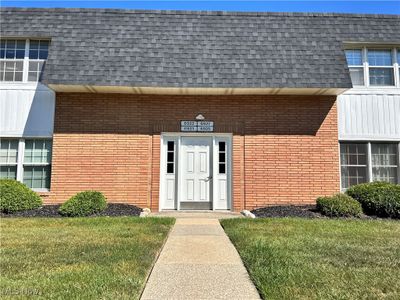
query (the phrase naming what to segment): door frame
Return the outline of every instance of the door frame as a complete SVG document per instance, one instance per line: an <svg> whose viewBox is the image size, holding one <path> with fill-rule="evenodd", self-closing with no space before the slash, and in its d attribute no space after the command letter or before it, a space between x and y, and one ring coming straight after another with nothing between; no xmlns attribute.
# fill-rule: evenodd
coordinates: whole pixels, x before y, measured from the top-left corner
<svg viewBox="0 0 400 300"><path fill-rule="evenodd" d="M212 167L213 167L219 151L215 151L216 145L216 138L219 137L226 139L228 152L226 158L227 174L227 210L233 210L232 191L232 169L233 165L232 158L233 158L232 151L233 147L232 142L233 133L215 133L173 132L162 132L160 135L160 163L159 202L159 211L166 210L170 210L173 208L163 208L166 195L166 168L167 162L165 140L171 140L175 141L175 159L174 174L175 178L174 195L175 207L173 210L181 211L179 197L181 177L179 173L182 158L180 155L180 150L182 137L210 137L212 140L210 153L212 153L211 161ZM212 211L216 210L214 203L215 199L214 194L215 181L217 177L213 174L213 178L210 184L210 197L212 204Z"/></svg>

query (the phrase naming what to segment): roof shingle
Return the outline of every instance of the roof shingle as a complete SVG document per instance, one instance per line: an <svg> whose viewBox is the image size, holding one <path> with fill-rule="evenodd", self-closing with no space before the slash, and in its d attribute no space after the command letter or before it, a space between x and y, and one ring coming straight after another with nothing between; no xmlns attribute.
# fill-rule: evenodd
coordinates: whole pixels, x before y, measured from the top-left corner
<svg viewBox="0 0 400 300"><path fill-rule="evenodd" d="M400 44L400 15L371 15L304 13L246 13L224 12L162 11L95 9L56 9L0 8L0 32L2 37L32 37L51 38L50 51L42 82L49 84L67 84L111 86L190 87L295 88L350 88L351 84L343 50L343 43L348 42L392 44Z"/></svg>

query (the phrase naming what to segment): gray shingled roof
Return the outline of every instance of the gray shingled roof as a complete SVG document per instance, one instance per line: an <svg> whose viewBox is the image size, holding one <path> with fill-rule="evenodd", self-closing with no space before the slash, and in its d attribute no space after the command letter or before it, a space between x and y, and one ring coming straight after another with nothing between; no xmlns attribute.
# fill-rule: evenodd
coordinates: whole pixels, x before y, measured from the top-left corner
<svg viewBox="0 0 400 300"><path fill-rule="evenodd" d="M339 14L268 13L203 12L181 11L146 11L134 10L1 8L1 35L8 37L46 37L52 40L48 61L42 81L49 84L69 84L109 86L206 87L243 87L268 88L272 87L349 88L351 84L343 50L343 42L400 43L400 16Z"/></svg>

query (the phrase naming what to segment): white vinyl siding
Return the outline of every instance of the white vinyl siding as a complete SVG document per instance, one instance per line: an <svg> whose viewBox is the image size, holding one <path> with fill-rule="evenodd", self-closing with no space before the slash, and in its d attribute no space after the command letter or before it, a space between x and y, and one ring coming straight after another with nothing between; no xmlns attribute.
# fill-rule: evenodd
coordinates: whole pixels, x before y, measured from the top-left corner
<svg viewBox="0 0 400 300"><path fill-rule="evenodd" d="M359 140L370 141L379 140L400 142L400 90L396 91L392 90L390 95L387 91L377 90L373 93L368 93L364 90L358 92L358 89L353 89L343 94L338 96L337 100L338 112L338 122L339 140L348 141L348 140L361 141Z"/></svg>
<svg viewBox="0 0 400 300"><path fill-rule="evenodd" d="M30 137L46 137L51 138L53 134L54 115L55 107L55 94L53 91L41 84L34 84L24 83L22 87L14 83L0 83L0 136L13 138Z"/></svg>

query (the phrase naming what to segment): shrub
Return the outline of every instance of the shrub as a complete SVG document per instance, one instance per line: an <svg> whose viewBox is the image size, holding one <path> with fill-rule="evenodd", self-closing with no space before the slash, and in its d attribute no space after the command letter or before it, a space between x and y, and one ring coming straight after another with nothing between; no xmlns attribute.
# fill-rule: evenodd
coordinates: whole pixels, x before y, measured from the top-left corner
<svg viewBox="0 0 400 300"><path fill-rule="evenodd" d="M362 212L362 208L359 202L347 195L343 194L339 194L329 197L321 197L317 199L317 210L323 214L332 217L341 217L360 216Z"/></svg>
<svg viewBox="0 0 400 300"><path fill-rule="evenodd" d="M397 185L385 182L371 182L373 183L368 183L356 185L349 188L346 192L346 194L352 197L362 204L362 206L365 213L369 215L375 215L381 217L385 217L400 218L400 185Z"/></svg>
<svg viewBox="0 0 400 300"><path fill-rule="evenodd" d="M63 204L61 206L59 209L59 213L62 215L72 217L88 216L102 211L107 207L106 199L102 193L97 191L85 191L77 194L72 197Z"/></svg>
<svg viewBox="0 0 400 300"><path fill-rule="evenodd" d="M18 181L10 179L0 179L0 210L5 213L11 213L19 211L35 209L42 205L42 200L39 195L30 189L25 185Z"/></svg>

